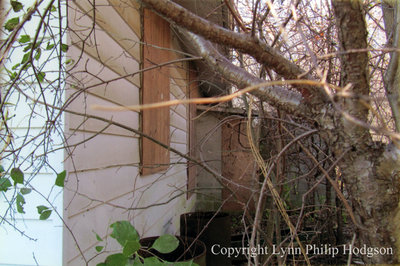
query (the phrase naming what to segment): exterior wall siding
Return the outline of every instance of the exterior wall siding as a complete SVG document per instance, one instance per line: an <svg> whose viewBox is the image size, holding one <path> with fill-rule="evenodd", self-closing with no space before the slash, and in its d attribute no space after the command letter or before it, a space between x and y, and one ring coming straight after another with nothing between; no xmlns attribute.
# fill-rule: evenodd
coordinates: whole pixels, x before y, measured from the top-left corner
<svg viewBox="0 0 400 266"><path fill-rule="evenodd" d="M169 151L170 163L169 168L161 172L144 176L140 176L140 136L129 130L110 124L106 120L119 123L136 130L140 129L140 113L136 111L126 111L116 112L103 109L93 109L94 105L107 107L139 104L141 96L140 65L140 49L141 29L140 6L134 1L96 0L96 22L93 29L93 1L68 1L69 6L68 17L71 31L68 35L71 47L68 52L68 58L73 60L67 81L69 85L66 99L70 102L68 107L73 113L67 115L65 133L69 146L65 154L65 167L68 173L64 194L64 218L67 225L64 229L64 265L84 265L85 261L92 265L104 260L108 253L96 254L95 246L105 244L97 241L94 232L107 241L106 250L118 249L116 242L109 238L109 224L119 220L130 220L141 236L147 236L179 232L179 214L190 211L193 203L187 202L185 193L187 182L186 161ZM177 105L169 108L170 122L168 135L171 146L183 153L188 153L188 140L187 105ZM188 82L188 65L183 62L170 65L170 99L182 99L186 97ZM179 53L174 54L172 60L183 58Z"/></svg>

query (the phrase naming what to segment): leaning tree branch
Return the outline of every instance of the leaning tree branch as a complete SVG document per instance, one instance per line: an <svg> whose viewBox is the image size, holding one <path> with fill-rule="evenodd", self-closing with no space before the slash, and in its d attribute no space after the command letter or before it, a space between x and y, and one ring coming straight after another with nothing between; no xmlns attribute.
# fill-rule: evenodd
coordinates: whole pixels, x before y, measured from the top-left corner
<svg viewBox="0 0 400 266"><path fill-rule="evenodd" d="M189 40L198 55L202 56L209 66L218 72L226 79L235 84L240 88L243 88L259 84L265 83L265 80L255 77L243 69L233 64L218 52L216 48L208 41L197 35L181 28L176 29L187 39ZM284 88L280 86L268 86L253 90L249 92L261 100L267 102L272 105L288 112L289 113L303 117L312 117L311 109L302 96L298 93Z"/></svg>
<svg viewBox="0 0 400 266"><path fill-rule="evenodd" d="M168 0L140 0L146 7L150 8L170 21L182 27L215 43L221 44L236 49L253 57L261 64L266 65L278 74L286 79L299 79L299 78L312 80L314 77L289 60L284 57L276 50L255 36L239 33L226 29L198 16L184 8ZM324 93L317 88L306 86L295 86L298 91L301 92L307 101L313 101L325 98Z"/></svg>

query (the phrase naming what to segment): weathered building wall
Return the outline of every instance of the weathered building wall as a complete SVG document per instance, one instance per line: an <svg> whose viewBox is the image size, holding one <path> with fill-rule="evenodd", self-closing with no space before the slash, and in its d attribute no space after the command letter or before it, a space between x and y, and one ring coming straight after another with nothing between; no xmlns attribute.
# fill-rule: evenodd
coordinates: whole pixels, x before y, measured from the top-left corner
<svg viewBox="0 0 400 266"><path fill-rule="evenodd" d="M199 107L198 116L195 121L196 145L196 156L200 160L217 174L222 176L222 184L218 182L214 176L203 169L198 168L196 181L197 191L196 210L206 211L217 210L222 206L222 210L227 211L242 211L249 208L254 210L254 191L256 191L257 169L248 141L246 129L246 120L243 116L234 115L226 110L212 109L208 110L204 107Z"/></svg>
<svg viewBox="0 0 400 266"><path fill-rule="evenodd" d="M258 183L258 178L257 167L250 146L247 134L247 119L236 117L227 118L222 127L222 175L231 181L226 183L227 187L224 188L222 192L222 198L226 201L223 207L224 211L242 211L246 209L254 210L254 204Z"/></svg>
<svg viewBox="0 0 400 266"><path fill-rule="evenodd" d="M196 134L195 156L217 174L221 174L221 134L220 119L211 112L198 112L199 116L195 120L195 136ZM196 176L196 211L213 211L218 209L221 205L222 187L220 183L216 180L214 176L203 168L199 167L198 166Z"/></svg>
<svg viewBox="0 0 400 266"><path fill-rule="evenodd" d="M112 107L128 105L136 105L141 103L141 57L142 47L141 7L134 1L97 0L70 2L68 17L70 28L68 58L73 60L69 70L67 99L70 103L68 110L86 115L71 114L67 115L66 136L69 147L66 153L66 167L68 174L64 195L64 218L66 222L64 233L64 265L81 265L89 260L91 265L103 260L108 254L96 255L95 246L105 244L97 241L94 232L104 239L110 234L109 225L118 220L130 220L141 236L146 236L178 232L179 214L186 211L190 203L186 202L185 192L187 180L186 161L169 151L169 164L164 171L140 176L141 152L140 136L128 129L141 130L140 111L125 111L115 112L100 107ZM170 118L168 136L171 147L183 153L187 152L188 127L187 120L187 107L183 105L169 107ZM185 99L188 75L187 63L181 62L169 66L170 70L170 99ZM113 239L107 242L107 251L118 247ZM127 129L110 124L107 120L123 124ZM171 61L181 56L176 53L172 53ZM141 121L145 123L157 123L157 121ZM101 106L94 110L93 105ZM175 44L175 40L170 41Z"/></svg>

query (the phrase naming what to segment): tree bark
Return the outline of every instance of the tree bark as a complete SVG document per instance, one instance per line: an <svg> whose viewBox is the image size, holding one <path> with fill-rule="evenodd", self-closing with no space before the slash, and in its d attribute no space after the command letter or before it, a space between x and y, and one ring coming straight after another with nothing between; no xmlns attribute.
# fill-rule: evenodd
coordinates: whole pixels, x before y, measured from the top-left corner
<svg viewBox="0 0 400 266"><path fill-rule="evenodd" d="M334 133L339 137L333 144L335 155L346 153L339 165L359 225L357 229L358 243L359 248L364 246L374 248L392 248L396 255L378 254L371 257L363 256L364 261L370 263L399 263L396 245L396 237L400 229L398 221L393 220L398 211L399 193L399 148L392 144L388 145L374 143L368 128L355 124L342 116L337 125L338 130ZM342 54L341 58L342 72L342 85L351 84L351 95L343 100L340 104L341 108L356 119L367 124L369 111L366 105L370 93L368 75L367 31L361 1L339 0L332 0L332 5L334 9Z"/></svg>

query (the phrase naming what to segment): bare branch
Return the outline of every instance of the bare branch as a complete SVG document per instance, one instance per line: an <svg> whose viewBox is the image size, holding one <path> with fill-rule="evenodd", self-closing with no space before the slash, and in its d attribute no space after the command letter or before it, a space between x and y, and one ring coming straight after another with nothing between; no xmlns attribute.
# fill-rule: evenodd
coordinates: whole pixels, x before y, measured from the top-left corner
<svg viewBox="0 0 400 266"><path fill-rule="evenodd" d="M313 80L313 77L304 70L278 53L275 49L260 40L257 37L246 34L237 33L221 27L196 15L176 4L168 0L140 0L147 6L178 25L213 42L237 49L244 53L248 54L255 58L259 63L267 65L277 73L286 79L296 79L300 78ZM323 93L312 87L296 87L307 100L323 95Z"/></svg>
<svg viewBox="0 0 400 266"><path fill-rule="evenodd" d="M265 83L265 80L256 77L241 68L234 65L219 53L210 42L197 35L179 28L179 30L195 46L197 53L203 57L206 62L223 76L223 77L242 88L258 84ZM257 97L261 100L269 102L273 106L281 108L293 114L304 116L310 115L310 110L304 102L303 97L299 94L279 86L271 86L271 87L252 90L250 93Z"/></svg>

